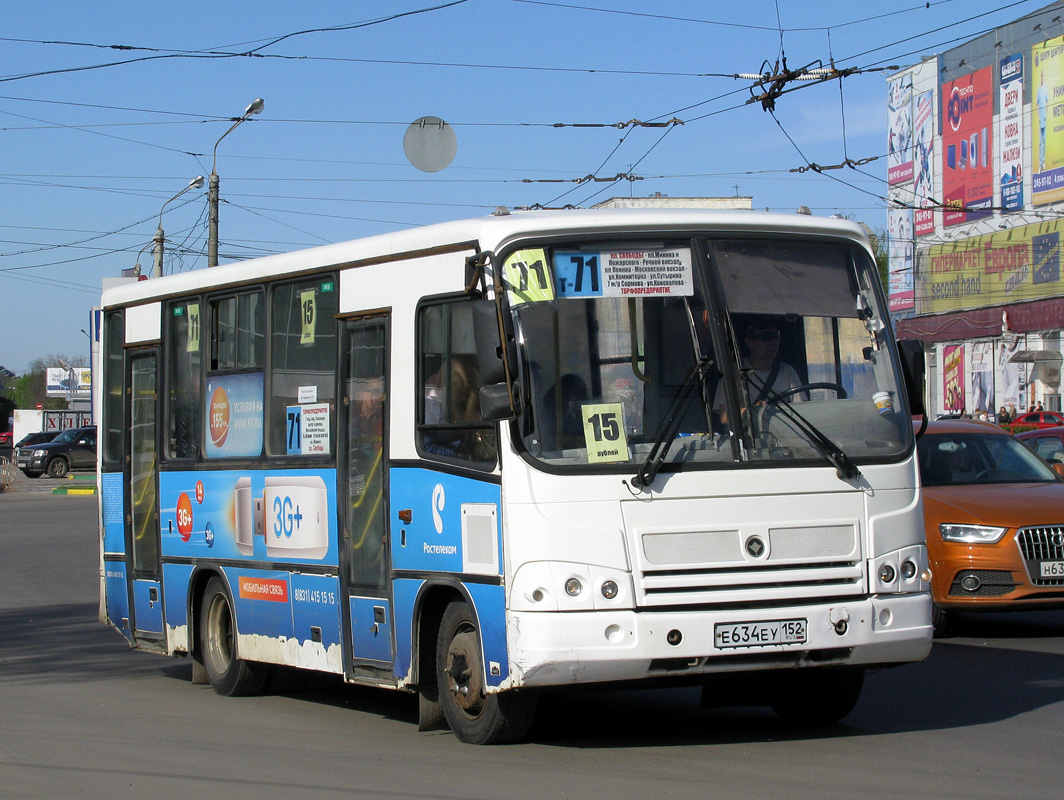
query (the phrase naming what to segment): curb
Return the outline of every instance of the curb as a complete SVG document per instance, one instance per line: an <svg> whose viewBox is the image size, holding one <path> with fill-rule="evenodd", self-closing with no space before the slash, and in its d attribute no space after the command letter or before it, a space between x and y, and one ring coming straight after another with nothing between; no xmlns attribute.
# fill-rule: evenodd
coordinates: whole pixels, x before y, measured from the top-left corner
<svg viewBox="0 0 1064 800"><path fill-rule="evenodd" d="M97 494L97 490L95 486L89 487L72 487L60 486L52 489L50 494L57 495L93 495Z"/></svg>

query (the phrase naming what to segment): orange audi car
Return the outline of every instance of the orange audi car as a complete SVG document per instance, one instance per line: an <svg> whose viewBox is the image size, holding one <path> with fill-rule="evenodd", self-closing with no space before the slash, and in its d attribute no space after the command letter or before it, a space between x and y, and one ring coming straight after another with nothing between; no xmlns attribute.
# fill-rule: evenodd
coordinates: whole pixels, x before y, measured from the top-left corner
<svg viewBox="0 0 1064 800"><path fill-rule="evenodd" d="M935 628L942 631L950 611L981 611L1057 607L1064 608L1064 482L1059 474L1024 444L991 423L968 420L931 421L917 445L922 480L926 535L931 565Z"/></svg>

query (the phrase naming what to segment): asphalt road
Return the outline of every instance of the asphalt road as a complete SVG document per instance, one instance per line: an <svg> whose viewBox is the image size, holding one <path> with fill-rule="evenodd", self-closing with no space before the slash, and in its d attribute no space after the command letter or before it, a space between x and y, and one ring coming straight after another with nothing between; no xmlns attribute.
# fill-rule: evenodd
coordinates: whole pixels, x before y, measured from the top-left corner
<svg viewBox="0 0 1064 800"><path fill-rule="evenodd" d="M118 634L97 622L96 498L56 495L18 489L0 497L0 798L86 798L389 798L829 798L888 797L957 798L1052 797L1060 791L1064 737L1064 612L962 618L954 635L936 643L929 661L871 675L856 709L842 724L815 729L787 727L765 709L699 709L697 689L570 693L547 699L528 743L488 748L461 745L447 732L417 733L415 699L398 693L347 686L327 675L300 684L281 682L270 695L226 699L190 682L189 662L131 651Z"/></svg>

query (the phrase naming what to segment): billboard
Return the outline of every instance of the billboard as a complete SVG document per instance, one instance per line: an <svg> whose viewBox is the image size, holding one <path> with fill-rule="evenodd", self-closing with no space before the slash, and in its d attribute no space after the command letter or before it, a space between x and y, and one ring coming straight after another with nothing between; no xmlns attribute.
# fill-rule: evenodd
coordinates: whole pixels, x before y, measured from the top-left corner
<svg viewBox="0 0 1064 800"><path fill-rule="evenodd" d="M1000 185L1000 205L1004 211L1020 211L1023 207L1023 57L1019 53L1000 60L999 101Z"/></svg>
<svg viewBox="0 0 1064 800"><path fill-rule="evenodd" d="M933 198L933 144L935 131L933 114L934 104L934 91L928 91L917 95L914 101L914 193L916 209L914 215L914 232L918 236L934 232L935 202Z"/></svg>
<svg viewBox="0 0 1064 800"><path fill-rule="evenodd" d="M947 208L943 213L943 226L960 224L990 215L994 200L993 131L993 67L986 67L959 79L942 84L943 202Z"/></svg>
<svg viewBox="0 0 1064 800"><path fill-rule="evenodd" d="M919 270L922 297L920 313L937 313L977 307L1046 299L1064 294L1061 282L1061 220L1055 220L1000 231L955 242L930 247L921 256Z"/></svg>
<svg viewBox="0 0 1064 800"><path fill-rule="evenodd" d="M964 380L965 376L964 361L964 345L959 345L943 346L942 353L943 407L946 411L957 412L965 410L965 399Z"/></svg>
<svg viewBox="0 0 1064 800"><path fill-rule="evenodd" d="M913 255L914 251L913 232L913 210L908 208L888 208L888 278L889 310L893 312L914 308L915 298L913 280Z"/></svg>
<svg viewBox="0 0 1064 800"><path fill-rule="evenodd" d="M46 371L46 396L67 397L89 397L91 389L91 369L87 367L64 368L60 367L48 367Z"/></svg>
<svg viewBox="0 0 1064 800"><path fill-rule="evenodd" d="M1059 99L1064 92L1064 35L1032 47L1032 166L1033 178L1032 201L1035 205L1043 205L1064 199L1064 124L1059 115L1064 114L1064 103Z"/></svg>
<svg viewBox="0 0 1064 800"><path fill-rule="evenodd" d="M911 181L913 177L912 126L912 106L913 78L911 73L888 82L888 185L895 185Z"/></svg>

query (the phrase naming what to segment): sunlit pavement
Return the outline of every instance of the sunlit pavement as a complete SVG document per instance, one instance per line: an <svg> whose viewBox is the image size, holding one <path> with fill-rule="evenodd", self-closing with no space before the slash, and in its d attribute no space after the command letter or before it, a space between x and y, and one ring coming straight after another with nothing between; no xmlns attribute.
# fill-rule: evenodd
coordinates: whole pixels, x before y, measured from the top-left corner
<svg viewBox="0 0 1064 800"><path fill-rule="evenodd" d="M3 490L4 494L46 493L76 495L96 495L96 477L94 472L79 472L73 473L63 478L56 479L45 476L31 479L20 471L16 471L16 476L11 486Z"/></svg>

